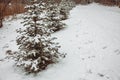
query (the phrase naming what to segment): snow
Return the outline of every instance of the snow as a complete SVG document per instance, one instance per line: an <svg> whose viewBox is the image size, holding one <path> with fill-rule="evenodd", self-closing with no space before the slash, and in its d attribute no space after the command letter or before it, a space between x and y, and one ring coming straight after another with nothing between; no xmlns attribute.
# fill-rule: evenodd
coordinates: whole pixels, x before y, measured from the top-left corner
<svg viewBox="0 0 120 80"><path fill-rule="evenodd" d="M114 6L114 7L103 6L95 3L88 5L79 5L74 8L70 13L70 17L68 20L64 21L67 25L68 26L64 29L60 31L53 34L52 36L54 36L58 37L58 42L60 42L61 47L60 51L66 53L68 53L67 54L66 58L62 60L58 63L53 65L48 66L48 68L37 75L36 76L32 75L24 75L24 73L17 68L15 68L13 64L14 62L8 61L10 62L4 61L0 61L0 80L120 80L120 29L120 8ZM17 20L16 20L4 22L4 27L0 29L0 55L1 53L0 59L4 58L5 56L5 51L10 49L15 50L17 50L17 47L15 41L17 35L15 31L15 29L20 27L23 26L19 23L23 20L19 19Z"/></svg>

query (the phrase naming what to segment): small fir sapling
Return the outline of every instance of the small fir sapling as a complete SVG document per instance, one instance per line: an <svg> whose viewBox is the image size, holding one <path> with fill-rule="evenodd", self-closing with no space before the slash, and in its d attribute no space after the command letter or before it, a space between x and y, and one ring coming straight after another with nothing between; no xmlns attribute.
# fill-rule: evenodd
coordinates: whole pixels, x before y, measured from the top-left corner
<svg viewBox="0 0 120 80"><path fill-rule="evenodd" d="M75 3L73 0L61 0L60 4L59 5L59 6L61 17L62 20L66 20L68 18L69 12L73 7L75 7L76 4Z"/></svg>
<svg viewBox="0 0 120 80"><path fill-rule="evenodd" d="M27 12L25 12L24 21L21 23L24 24L24 27L17 30L17 34L18 32L19 34L16 41L18 46L19 46L19 51L15 52L12 52L8 53L10 57L11 57L16 61L16 65L19 67L20 67L26 71L26 72L31 73L36 73L42 70L46 69L46 67L50 64L58 62L60 58L65 57L65 54L61 54L59 51L60 46L57 44L60 44L53 41L53 40L57 39L55 37L51 37L51 31L48 27L48 26L50 22L48 22L48 16L46 16L47 12L46 8L47 4L42 1L40 1L38 5L38 3L36 3L36 0L32 0L32 5L28 5L25 7L27 10Z"/></svg>
<svg viewBox="0 0 120 80"><path fill-rule="evenodd" d="M61 22L61 18L60 11L58 7L58 6L57 2L56 4L54 0L49 0L47 8L47 14L46 14L48 18L48 22L51 24L48 25L48 29L49 28L55 32L55 31L59 31L60 29L64 28L65 24Z"/></svg>

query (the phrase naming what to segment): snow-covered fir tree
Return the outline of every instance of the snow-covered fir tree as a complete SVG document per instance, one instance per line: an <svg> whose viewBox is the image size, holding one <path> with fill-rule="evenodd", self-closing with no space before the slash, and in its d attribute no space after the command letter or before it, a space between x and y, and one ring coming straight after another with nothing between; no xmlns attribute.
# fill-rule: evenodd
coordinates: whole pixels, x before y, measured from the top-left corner
<svg viewBox="0 0 120 80"><path fill-rule="evenodd" d="M48 25L48 29L49 28L54 31L57 31L63 28L64 28L65 24L61 22L61 18L60 11L58 5L55 1L56 0L48 0L47 3L48 7L47 5L47 14L46 14L48 17L49 18L48 21L50 24Z"/></svg>
<svg viewBox="0 0 120 80"><path fill-rule="evenodd" d="M68 18L69 12L73 7L75 7L76 4L75 3L73 0L61 0L60 5L59 3L60 14L62 15L61 19L64 20Z"/></svg>
<svg viewBox="0 0 120 80"><path fill-rule="evenodd" d="M36 73L42 70L43 70L50 64L58 62L59 58L63 57L65 55L60 53L59 52L60 45L59 47L58 43L53 42L54 39L56 39L55 37L51 37L51 30L48 28L49 22L47 22L49 17L47 16L46 15L47 11L46 10L47 6L48 5L41 0L38 5L38 3L35 2L38 0L31 0L32 5L28 5L25 7L27 10L27 12L25 12L24 21L22 22L24 25L24 27L17 30L17 31L19 34L16 41L17 41L17 45L19 45L19 51L15 53L12 54L12 57L14 57L17 66L22 67L26 72L31 73Z"/></svg>

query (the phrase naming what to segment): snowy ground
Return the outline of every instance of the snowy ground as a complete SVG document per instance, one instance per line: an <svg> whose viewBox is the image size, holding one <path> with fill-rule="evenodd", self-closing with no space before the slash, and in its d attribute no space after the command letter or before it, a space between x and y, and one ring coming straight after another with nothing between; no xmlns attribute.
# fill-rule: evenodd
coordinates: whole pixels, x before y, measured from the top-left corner
<svg viewBox="0 0 120 80"><path fill-rule="evenodd" d="M0 80L120 80L120 8L114 7L110 7L99 5L94 3L89 5L83 6L80 5L76 7L72 10L70 14L71 14L69 19L65 21L68 26L63 30L53 34L54 36L58 37L58 40L62 46L61 51L67 53L67 57L57 64L49 66L49 67L46 71L41 72L36 76L28 75L26 76L17 69L12 66L13 62L0 61ZM4 23L4 27L0 29L0 59L1 59L6 56L5 55L5 50L11 49L13 50L17 50L16 43L15 45L15 40L16 34L15 29L22 26L20 23L22 21L19 19L17 20L10 21Z"/></svg>

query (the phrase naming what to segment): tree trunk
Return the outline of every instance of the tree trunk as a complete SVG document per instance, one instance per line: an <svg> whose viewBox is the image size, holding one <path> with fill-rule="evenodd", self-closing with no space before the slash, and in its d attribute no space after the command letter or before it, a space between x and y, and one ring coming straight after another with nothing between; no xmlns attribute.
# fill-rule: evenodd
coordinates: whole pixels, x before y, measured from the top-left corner
<svg viewBox="0 0 120 80"><path fill-rule="evenodd" d="M3 24L3 19L2 16L3 18L1 11L0 13L0 28L2 28Z"/></svg>
<svg viewBox="0 0 120 80"><path fill-rule="evenodd" d="M1 18L0 20L0 27L1 29L3 25L2 20Z"/></svg>
<svg viewBox="0 0 120 80"><path fill-rule="evenodd" d="M118 5L120 9L120 2L118 2Z"/></svg>

